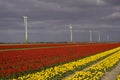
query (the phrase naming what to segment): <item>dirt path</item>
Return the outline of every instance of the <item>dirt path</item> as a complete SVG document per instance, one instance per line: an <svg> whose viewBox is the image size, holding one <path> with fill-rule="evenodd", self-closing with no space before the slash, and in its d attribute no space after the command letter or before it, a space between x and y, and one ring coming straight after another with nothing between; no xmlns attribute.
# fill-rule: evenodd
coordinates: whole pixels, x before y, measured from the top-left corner
<svg viewBox="0 0 120 80"><path fill-rule="evenodd" d="M104 77L103 75L103 78L100 80L116 80L117 77L120 72L120 60L118 64L113 70L109 71L111 72L106 72Z"/></svg>

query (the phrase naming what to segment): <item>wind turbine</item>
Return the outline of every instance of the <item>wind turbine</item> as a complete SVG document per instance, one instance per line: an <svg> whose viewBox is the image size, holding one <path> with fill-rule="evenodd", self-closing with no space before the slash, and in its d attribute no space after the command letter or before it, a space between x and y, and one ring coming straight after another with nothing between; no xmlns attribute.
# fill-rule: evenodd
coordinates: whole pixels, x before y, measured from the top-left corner
<svg viewBox="0 0 120 80"><path fill-rule="evenodd" d="M90 37L90 42L92 42L92 30L89 30L90 35L89 39Z"/></svg>
<svg viewBox="0 0 120 80"><path fill-rule="evenodd" d="M92 31L95 32L98 34L98 42L102 41L101 40L101 36L100 31Z"/></svg>
<svg viewBox="0 0 120 80"><path fill-rule="evenodd" d="M71 43L73 39L71 38L73 37L72 32L72 28L71 23L69 27L70 29L70 41Z"/></svg>
<svg viewBox="0 0 120 80"><path fill-rule="evenodd" d="M90 42L94 41L93 40L93 37L92 32L97 32L98 34L98 42L101 42L101 35L100 31L95 31L89 30L90 34Z"/></svg>
<svg viewBox="0 0 120 80"><path fill-rule="evenodd" d="M98 31L98 42L101 42L101 33L102 32Z"/></svg>
<svg viewBox="0 0 120 80"><path fill-rule="evenodd" d="M28 17L27 16L23 16L24 20L25 30L25 43L28 43L28 39L27 30L27 21Z"/></svg>

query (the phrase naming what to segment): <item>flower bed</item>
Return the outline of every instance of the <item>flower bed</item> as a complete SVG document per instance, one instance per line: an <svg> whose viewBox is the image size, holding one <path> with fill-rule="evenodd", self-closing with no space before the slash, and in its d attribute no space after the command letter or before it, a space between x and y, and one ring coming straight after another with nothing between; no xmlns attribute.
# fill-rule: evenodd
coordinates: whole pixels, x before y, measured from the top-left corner
<svg viewBox="0 0 120 80"><path fill-rule="evenodd" d="M37 79L44 80L57 80L61 78L67 73L69 73L77 69L79 69L79 70L84 68L85 66L89 66L87 65L98 60L101 58L105 58L103 57L110 55L108 54L112 54L118 50L120 50L120 48L116 48L112 50L111 50L101 53L88 57L82 59L72 62L67 63L62 65L54 66L56 67L47 68L46 70L42 70L42 71L30 74L29 74L25 76L18 77L19 80L27 79L30 80L36 79L37 80Z"/></svg>
<svg viewBox="0 0 120 80"><path fill-rule="evenodd" d="M0 50L9 49L17 49L26 48L30 48L43 47L50 47L63 46L76 45L82 45L80 46L86 45L99 46L104 46L102 45L107 46L111 46L113 47L111 48L120 46L120 43L99 43L101 44L95 43L63 43L59 44L55 43L53 44L0 44Z"/></svg>
<svg viewBox="0 0 120 80"><path fill-rule="evenodd" d="M77 45L69 45L60 47L48 48L44 48L24 50L16 50L4 51L0 51L0 78L3 77L11 76L12 74L14 77L14 73L16 75L18 73L25 73L31 71L40 69L40 68L49 66L57 64L63 63L81 58L88 56L93 55L99 52L100 52L113 48L117 47L119 45L113 44L91 44L81 45L75 44Z"/></svg>
<svg viewBox="0 0 120 80"><path fill-rule="evenodd" d="M83 80L100 80L101 78L105 73L105 72L109 71L119 62L120 58L120 51L118 52L117 52L114 54L108 57L101 61L96 64L95 64L90 67L88 67L85 71L81 71L77 72L76 73L73 77L66 79L68 80L72 80L78 78L76 79Z"/></svg>

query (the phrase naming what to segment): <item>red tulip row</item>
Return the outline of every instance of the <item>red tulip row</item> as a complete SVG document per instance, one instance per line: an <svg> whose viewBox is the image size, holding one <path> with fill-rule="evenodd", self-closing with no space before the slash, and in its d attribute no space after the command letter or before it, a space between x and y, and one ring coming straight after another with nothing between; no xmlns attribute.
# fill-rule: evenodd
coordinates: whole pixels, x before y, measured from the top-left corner
<svg viewBox="0 0 120 80"><path fill-rule="evenodd" d="M20 50L4 51L0 51L0 75L1 77L5 76L9 76L10 74L14 74L20 72L22 72L30 70L34 70L38 69L42 67L49 66L57 63L64 62L71 60L77 59L78 58L87 56L98 53L99 52L114 48L119 46L120 44L94 44L90 45L86 45L74 46L69 46L71 45L63 47L46 48L34 49L24 50Z"/></svg>
<svg viewBox="0 0 120 80"><path fill-rule="evenodd" d="M9 49L22 48L30 48L43 47L50 47L59 46L63 46L74 45L78 44L77 45L79 44L80 45L86 45L90 44L88 45L95 44L97 43L66 43L68 44L63 43L57 44L59 43L55 43L53 44L7 44L9 45L4 44L0 44L0 49Z"/></svg>
<svg viewBox="0 0 120 80"><path fill-rule="evenodd" d="M3 45L5 44L2 45L1 43L0 48L1 49L8 49L21 48L30 48L39 47L43 47L56 46L63 46L67 44L15 44Z"/></svg>

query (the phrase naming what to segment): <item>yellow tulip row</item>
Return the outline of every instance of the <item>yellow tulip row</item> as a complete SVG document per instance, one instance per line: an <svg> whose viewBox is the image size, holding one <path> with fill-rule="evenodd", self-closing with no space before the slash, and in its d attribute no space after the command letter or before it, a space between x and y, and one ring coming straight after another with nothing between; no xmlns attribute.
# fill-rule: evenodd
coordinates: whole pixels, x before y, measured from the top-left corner
<svg viewBox="0 0 120 80"><path fill-rule="evenodd" d="M24 79L31 80L55 80L60 78L63 77L64 73L65 75L67 71L68 72L73 71L78 68L81 69L86 66L92 62L97 61L95 60L99 60L99 59L114 53L115 52L119 50L120 50L120 47L117 48L103 52L92 56L88 57L75 61L63 64L64 65L60 65L48 68L39 72L33 73L23 76L17 78L17 80L26 80ZM15 78L14 80L16 80Z"/></svg>
<svg viewBox="0 0 120 80"><path fill-rule="evenodd" d="M117 77L117 80L120 80L120 73Z"/></svg>
<svg viewBox="0 0 120 80"><path fill-rule="evenodd" d="M79 71L74 74L76 75L74 75L70 78L66 79L69 80L73 80L77 78L80 80L100 80L101 78L105 73L106 72L112 69L120 60L120 51L119 51L115 53L110 56L95 64L89 67L84 71Z"/></svg>

